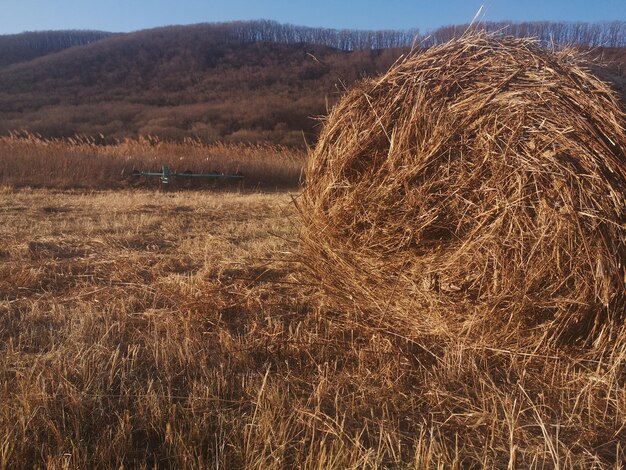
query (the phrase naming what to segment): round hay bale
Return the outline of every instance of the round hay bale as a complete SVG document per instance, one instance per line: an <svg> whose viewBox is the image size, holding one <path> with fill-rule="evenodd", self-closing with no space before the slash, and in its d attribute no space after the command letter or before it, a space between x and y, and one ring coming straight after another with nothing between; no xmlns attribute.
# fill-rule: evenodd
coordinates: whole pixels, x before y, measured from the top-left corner
<svg viewBox="0 0 626 470"><path fill-rule="evenodd" d="M302 255L309 272L338 300L351 305L370 322L406 336L422 334L496 342L604 344L623 332L626 272L626 139L623 113L613 90L586 70L574 51L548 52L532 39L498 38L478 32L403 59L381 77L362 81L344 96L329 115L310 159L299 207L302 224Z"/></svg>

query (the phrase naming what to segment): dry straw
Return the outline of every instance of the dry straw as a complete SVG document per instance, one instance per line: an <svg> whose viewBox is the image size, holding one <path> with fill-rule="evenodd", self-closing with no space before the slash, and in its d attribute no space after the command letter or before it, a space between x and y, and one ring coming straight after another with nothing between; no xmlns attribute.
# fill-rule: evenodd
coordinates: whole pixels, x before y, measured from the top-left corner
<svg viewBox="0 0 626 470"><path fill-rule="evenodd" d="M594 348L611 344L624 335L626 263L626 138L623 113L612 89L589 73L574 50L548 51L530 39L498 38L482 33L473 33L401 60L380 78L364 80L344 96L330 114L311 157L299 209L303 221L302 248L306 266L325 288L373 325L407 336L463 337L475 342L524 345L583 345Z"/></svg>

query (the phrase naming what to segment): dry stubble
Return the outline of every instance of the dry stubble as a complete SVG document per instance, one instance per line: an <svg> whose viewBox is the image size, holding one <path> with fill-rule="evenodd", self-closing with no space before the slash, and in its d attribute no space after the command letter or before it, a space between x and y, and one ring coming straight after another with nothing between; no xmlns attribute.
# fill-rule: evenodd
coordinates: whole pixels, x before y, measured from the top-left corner
<svg viewBox="0 0 626 470"><path fill-rule="evenodd" d="M0 194L0 401L0 468L179 468L301 468L550 467L612 468L623 461L626 417L625 354L618 349L603 362L579 361L563 356L528 355L514 350L473 349L462 342L442 350L437 344L419 344L358 323L304 283L290 254L297 231L288 194L259 195L132 192L68 192L3 190Z"/></svg>

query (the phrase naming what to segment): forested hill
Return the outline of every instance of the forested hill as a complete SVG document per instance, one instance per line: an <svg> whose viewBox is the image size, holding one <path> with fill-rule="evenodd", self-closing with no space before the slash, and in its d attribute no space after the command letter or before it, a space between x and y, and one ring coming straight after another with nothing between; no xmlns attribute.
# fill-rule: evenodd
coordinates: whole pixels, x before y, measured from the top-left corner
<svg viewBox="0 0 626 470"><path fill-rule="evenodd" d="M0 69L0 133L23 128L52 138L80 133L118 138L154 134L172 140L194 135L204 140L249 141L268 141L292 145L303 145L303 132L310 138L314 135L317 122L310 117L325 114L326 108L338 95L343 83L349 84L363 76L383 72L402 52L396 48L349 51L302 42L242 40L240 24L236 23L229 28L223 25L199 25L162 28L112 36L80 47L75 47Z"/></svg>
<svg viewBox="0 0 626 470"><path fill-rule="evenodd" d="M29 32L11 35L0 35L0 68L16 63L24 62L72 47L85 45L113 35L113 33L98 31L81 31L68 30L64 31L51 31Z"/></svg>
<svg viewBox="0 0 626 470"><path fill-rule="evenodd" d="M319 28L303 28L266 21L168 27L123 34L89 32L27 33L23 35L0 36L0 135L21 128L48 137L70 136L77 133L95 136L101 134L109 139L153 135L176 140L194 136L206 141L267 141L289 145L302 145L305 139L314 139L318 124L312 117L322 115L346 87L361 77L383 72L415 42L417 31L341 31ZM626 43L626 22L599 25L515 24L515 34L531 34L543 38L567 37L569 42L615 44ZM449 27L416 39L423 46L444 42L465 27ZM622 49L596 49L595 53L626 62ZM616 65L611 77L623 83L624 72ZM502 25L488 24L489 29Z"/></svg>

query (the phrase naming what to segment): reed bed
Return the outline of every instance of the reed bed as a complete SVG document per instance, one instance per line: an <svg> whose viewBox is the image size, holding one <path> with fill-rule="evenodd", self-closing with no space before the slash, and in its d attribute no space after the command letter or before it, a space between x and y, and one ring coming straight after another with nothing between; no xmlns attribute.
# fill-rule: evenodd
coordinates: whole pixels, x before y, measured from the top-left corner
<svg viewBox="0 0 626 470"><path fill-rule="evenodd" d="M442 345L462 339L472 344L534 349L541 347L603 351L624 347L626 256L626 138L623 112L612 89L590 73L575 50L548 51L531 39L499 38L482 33L473 33L403 59L381 77L365 80L349 91L331 112L310 159L299 210L302 221L302 252L310 274L364 322L421 342L429 338Z"/></svg>
<svg viewBox="0 0 626 470"><path fill-rule="evenodd" d="M81 136L65 139L46 139L34 134L23 132L14 132L10 136L0 137L0 185L19 187L111 189L158 186L158 179L135 178L131 176L132 170L149 171L160 171L162 165L169 165L171 170L199 172L240 173L244 175L244 188L296 188L299 183L305 158L303 151L275 145L263 144L230 144L220 143L206 144L194 139L185 139L182 143L164 141L155 136L106 144L104 138ZM232 182L195 179L181 183L181 187L232 187Z"/></svg>

